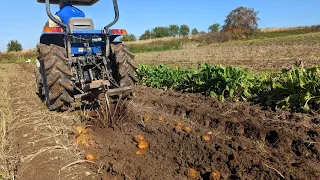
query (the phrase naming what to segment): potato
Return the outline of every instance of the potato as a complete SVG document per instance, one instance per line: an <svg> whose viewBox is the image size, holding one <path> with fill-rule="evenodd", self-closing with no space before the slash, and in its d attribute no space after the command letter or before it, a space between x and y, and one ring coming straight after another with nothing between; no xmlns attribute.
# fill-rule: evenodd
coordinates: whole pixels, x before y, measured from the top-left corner
<svg viewBox="0 0 320 180"><path fill-rule="evenodd" d="M145 149L138 149L136 152L137 155L144 155L145 153Z"/></svg>
<svg viewBox="0 0 320 180"><path fill-rule="evenodd" d="M211 172L210 176L210 180L220 180L220 178L221 176L219 171L215 171Z"/></svg>
<svg viewBox="0 0 320 180"><path fill-rule="evenodd" d="M96 159L94 155L90 153L89 152L86 156L86 160L94 162Z"/></svg>
<svg viewBox="0 0 320 180"><path fill-rule="evenodd" d="M75 140L77 144L87 147L89 147L89 145L93 145L95 141L94 142L94 137L91 135L86 134L82 134L78 136Z"/></svg>
<svg viewBox="0 0 320 180"><path fill-rule="evenodd" d="M145 113L144 120L146 122L153 120L152 119L151 115L147 113L146 115Z"/></svg>
<svg viewBox="0 0 320 180"><path fill-rule="evenodd" d="M134 137L134 141L138 143L143 142L141 141L145 141L145 138L141 135L137 135L135 136Z"/></svg>
<svg viewBox="0 0 320 180"><path fill-rule="evenodd" d="M210 136L206 135L204 135L203 137L202 135L202 140L206 142L210 141Z"/></svg>
<svg viewBox="0 0 320 180"><path fill-rule="evenodd" d="M84 134L86 134L88 132L86 128L83 124L80 124L75 126L75 131L77 135Z"/></svg>
<svg viewBox="0 0 320 180"><path fill-rule="evenodd" d="M184 130L186 133L190 133L191 132L191 128L189 127L185 127Z"/></svg>
<svg viewBox="0 0 320 180"><path fill-rule="evenodd" d="M187 170L187 174L188 178L195 178L199 177L200 174L196 169L190 168Z"/></svg>
<svg viewBox="0 0 320 180"><path fill-rule="evenodd" d="M165 119L165 117L164 116L160 116L159 119L160 121L164 121Z"/></svg>
<svg viewBox="0 0 320 180"><path fill-rule="evenodd" d="M180 126L176 126L175 131L178 132L182 131L182 127Z"/></svg>
<svg viewBox="0 0 320 180"><path fill-rule="evenodd" d="M140 149L144 149L148 148L149 145L148 142L144 141L141 141L138 145L139 150Z"/></svg>

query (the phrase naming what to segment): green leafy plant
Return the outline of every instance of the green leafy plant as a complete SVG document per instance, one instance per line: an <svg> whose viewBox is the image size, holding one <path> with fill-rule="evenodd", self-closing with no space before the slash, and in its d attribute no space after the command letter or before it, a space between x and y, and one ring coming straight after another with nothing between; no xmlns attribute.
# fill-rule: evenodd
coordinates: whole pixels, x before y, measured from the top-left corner
<svg viewBox="0 0 320 180"><path fill-rule="evenodd" d="M178 67L174 68L166 67L162 65L158 66L139 66L138 75L142 84L150 87L168 89L172 89L183 92L194 93L199 93L208 96L218 98L222 101L229 99L236 101L247 101L260 104L275 109L281 109L301 112L318 111L320 107L320 67L315 67L307 69L294 68L290 71L278 73L270 73L254 75L245 70L235 67L214 66L205 64L194 70L184 70Z"/></svg>

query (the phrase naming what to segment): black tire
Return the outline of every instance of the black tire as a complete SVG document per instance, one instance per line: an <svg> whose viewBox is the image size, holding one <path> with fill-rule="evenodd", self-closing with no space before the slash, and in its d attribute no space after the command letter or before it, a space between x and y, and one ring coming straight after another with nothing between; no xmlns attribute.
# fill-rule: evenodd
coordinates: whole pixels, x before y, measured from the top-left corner
<svg viewBox="0 0 320 180"><path fill-rule="evenodd" d="M72 94L74 90L73 84L71 80L72 73L68 65L69 60L66 57L66 52L65 48L58 46L54 45L50 45L38 44L37 47L39 54L38 59L40 63L41 82L38 86L43 88L39 88L39 94L45 92L45 97L48 108L52 111L57 110L55 111L66 110L74 100ZM40 78L37 78L37 81L39 81Z"/></svg>
<svg viewBox="0 0 320 180"><path fill-rule="evenodd" d="M40 72L40 68L36 67L35 69L36 85L37 85L36 89L36 93L41 100L43 101L45 98L45 94L42 81L42 77Z"/></svg>
<svg viewBox="0 0 320 180"><path fill-rule="evenodd" d="M116 64L118 75L117 81L121 88L122 87L134 86L135 84L138 80L136 77L136 71L137 69L133 62L135 56L130 52L129 47L121 43L117 44L113 44L112 47L114 53Z"/></svg>

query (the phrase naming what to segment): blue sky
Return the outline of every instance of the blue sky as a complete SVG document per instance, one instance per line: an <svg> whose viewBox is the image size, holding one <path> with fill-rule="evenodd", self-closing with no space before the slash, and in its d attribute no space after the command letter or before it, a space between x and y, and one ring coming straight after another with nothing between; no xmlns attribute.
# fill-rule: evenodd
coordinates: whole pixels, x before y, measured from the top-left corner
<svg viewBox="0 0 320 180"><path fill-rule="evenodd" d="M146 29L150 29L156 26L166 26L172 24L186 24L193 28L206 31L208 26L214 23L218 23L223 24L224 19L231 10L241 6L251 7L260 12L259 17L261 18L260 27L284 27L310 25L320 24L320 1L318 0L257 0L225 0L221 1L215 0L118 0L120 11L120 20L113 28L125 28L130 33L140 36ZM34 48L37 43L41 33L44 23L48 20L45 10L45 5L37 3L36 0L2 0L0 15L1 19L0 38L0 51L6 50L6 43L12 39L18 39L22 44L24 49ZM112 4L112 0L101 0L97 4L91 7L79 7L86 13L87 17L91 17L94 21L97 29L101 28L112 20L114 15ZM58 9L57 5L52 5L52 11L56 12Z"/></svg>

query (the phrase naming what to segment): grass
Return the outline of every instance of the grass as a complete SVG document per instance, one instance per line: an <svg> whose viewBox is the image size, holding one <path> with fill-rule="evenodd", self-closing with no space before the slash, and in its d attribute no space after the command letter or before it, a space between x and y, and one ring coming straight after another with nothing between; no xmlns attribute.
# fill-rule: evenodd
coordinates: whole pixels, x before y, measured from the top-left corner
<svg viewBox="0 0 320 180"><path fill-rule="evenodd" d="M269 38L280 37L297 35L311 33L315 32L319 32L320 30L320 25L316 25L312 26L301 27L285 28L271 28L261 29L261 32L258 37L265 38Z"/></svg>
<svg viewBox="0 0 320 180"><path fill-rule="evenodd" d="M70 163L79 160L80 155L83 151L79 149L73 139L70 138L73 130L73 120L74 114L68 113L61 113L49 112L37 96L35 92L35 78L32 72L34 65L20 64L0 64L0 118L1 122L0 135L0 143L1 147L0 158L0 179L14 179L18 175L23 179L27 179L23 171L27 172L37 167L41 164L42 170L37 170L39 177L45 176L52 177L60 170L60 175L61 179L72 179L71 177L81 176L85 172L89 170L84 166L70 166L61 171L61 168ZM43 175L41 171L47 172Z"/></svg>
<svg viewBox="0 0 320 180"><path fill-rule="evenodd" d="M37 56L37 52L34 50L29 50L31 51L21 52L16 52L0 53L0 63L25 63L27 59L33 60L32 61L32 63L36 63L35 62Z"/></svg>
<svg viewBox="0 0 320 180"><path fill-rule="evenodd" d="M6 150L9 144L8 143L7 131L8 125L10 125L13 118L11 106L11 102L12 100L9 93L10 86L9 76L9 72L13 72L14 71L11 65L4 65L0 67L0 121L0 154L0 179L5 179L14 177L13 176L12 172L14 172L14 170L9 168L11 167L10 166L6 166L7 157L8 153Z"/></svg>

